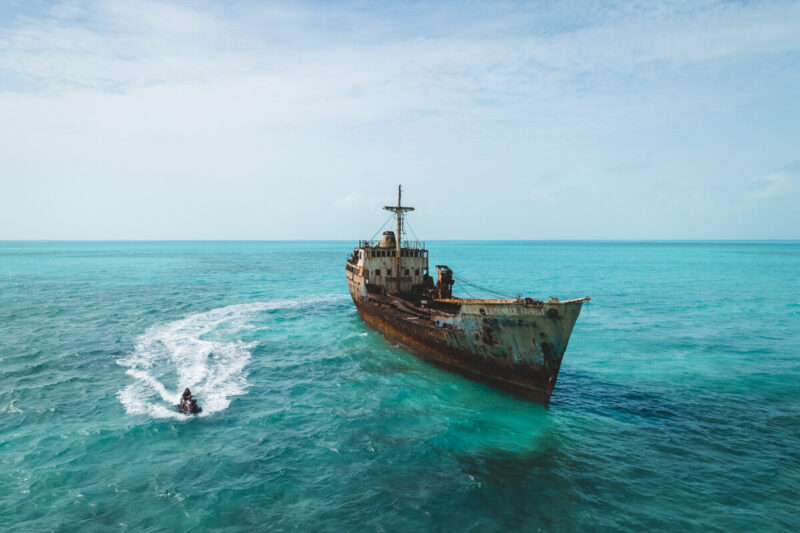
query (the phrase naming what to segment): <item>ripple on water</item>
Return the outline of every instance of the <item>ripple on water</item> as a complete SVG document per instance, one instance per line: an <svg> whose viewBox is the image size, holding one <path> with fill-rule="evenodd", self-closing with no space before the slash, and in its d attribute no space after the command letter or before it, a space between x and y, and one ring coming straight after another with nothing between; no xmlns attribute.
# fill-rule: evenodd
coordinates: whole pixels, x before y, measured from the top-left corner
<svg viewBox="0 0 800 533"><path fill-rule="evenodd" d="M498 290L593 296L572 337L551 406L528 403L423 363L364 327L347 297L340 270L342 243L85 243L49 245L29 244L38 254L1 256L8 275L0 280L0 473L0 514L19 531L69 529L80 523L97 529L172 530L202 529L349 530L704 530L796 530L800 475L800 427L796 271L793 255L731 254L720 251L759 248L612 243L440 243L439 256L477 282L487 272ZM211 416L188 418L169 411L183 387L190 384ZM545 276L531 265L550 264Z"/></svg>

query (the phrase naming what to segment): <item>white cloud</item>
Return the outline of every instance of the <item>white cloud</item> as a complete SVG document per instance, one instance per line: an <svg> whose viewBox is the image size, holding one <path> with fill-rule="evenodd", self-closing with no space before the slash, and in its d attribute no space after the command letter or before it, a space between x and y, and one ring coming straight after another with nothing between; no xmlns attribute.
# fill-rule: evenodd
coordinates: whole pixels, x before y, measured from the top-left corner
<svg viewBox="0 0 800 533"><path fill-rule="evenodd" d="M752 187L750 194L751 197L758 200L765 200L782 197L794 191L794 182L791 176L785 172L779 172L751 179L750 183Z"/></svg>
<svg viewBox="0 0 800 533"><path fill-rule="evenodd" d="M125 203L116 196L132 195L154 212L167 214L153 222L152 235L172 222L163 206L177 206L172 218L181 216L200 238L209 217L183 211L188 195L197 205L243 202L253 209L230 209L228 218L277 228L285 216L271 218L277 207L259 209L259 201L272 206L295 206L295 216L310 221L333 220L333 212L379 209L399 181L420 198L441 198L442 214L458 217L460 204L479 206L489 216L459 229L469 238L476 230L507 234L505 228L516 226L506 202L555 203L557 199L589 213L596 198L585 191L607 194L620 203L645 205L653 199L651 182L695 177L706 184L735 172L754 175L791 159L791 131L779 143L742 122L780 109L789 123L798 106L786 108L800 85L797 24L800 3L649 2L645 4L477 4L457 10L452 5L402 6L129 1L55 2L47 13L20 18L0 28L0 184L25 202L0 199L0 236L47 235L57 225L46 214L60 199L43 200L40 191L58 182L63 200L81 208L88 228L101 224L115 232L102 237L138 236L132 233L148 224L115 220L103 203ZM529 175L548 173L581 177L558 187L526 182ZM720 156L721 136L752 136L724 140L773 159L752 155L750 167L742 164L746 150ZM340 236L361 221L351 216L327 225L322 236ZM14 220L15 227L41 214L41 230L3 234ZM619 161L636 161L657 149L663 157L645 166L620 168ZM754 196L773 194L779 183L754 182ZM301 237L309 228L300 222L280 236ZM707 157L709 168L696 169L694 157ZM623 177L606 177L602 169L616 168ZM157 191L157 196L138 193L137 189Z"/></svg>
<svg viewBox="0 0 800 533"><path fill-rule="evenodd" d="M357 191L353 191L338 197L334 201L334 205L338 210L345 211L359 211L363 210L374 211L382 206L383 199L375 196L369 196Z"/></svg>
<svg viewBox="0 0 800 533"><path fill-rule="evenodd" d="M0 69L20 80L53 90L82 86L109 90L159 83L195 81L207 83L224 76L250 76L256 73L270 77L307 80L305 88L322 96L344 88L369 91L391 87L441 89L450 95L489 90L493 99L513 103L554 89L583 75L599 76L598 81L621 75L649 76L648 69L655 64L659 70L728 57L797 51L800 47L795 23L800 15L799 4L769 4L765 6L710 4L703 9L669 4L638 10L608 10L591 25L574 27L554 34L527 34L517 29L535 24L540 14L523 11L506 35L479 32L481 24L470 19L468 12L452 17L450 25L474 27L476 35L463 35L458 31L430 38L403 31L389 32L386 38L365 42L356 31L348 38L348 32L363 25L392 26L378 14L341 16L344 27L335 31L305 8L217 7L210 5L117 0L95 4L69 3L68 15L56 8L46 19L25 21L3 33ZM288 20L296 29L292 38L280 37Z"/></svg>
<svg viewBox="0 0 800 533"><path fill-rule="evenodd" d="M533 179L529 185L530 188L528 196L531 201L538 204L545 203L554 203L557 199L558 194L557 187L557 177L551 176L547 178Z"/></svg>

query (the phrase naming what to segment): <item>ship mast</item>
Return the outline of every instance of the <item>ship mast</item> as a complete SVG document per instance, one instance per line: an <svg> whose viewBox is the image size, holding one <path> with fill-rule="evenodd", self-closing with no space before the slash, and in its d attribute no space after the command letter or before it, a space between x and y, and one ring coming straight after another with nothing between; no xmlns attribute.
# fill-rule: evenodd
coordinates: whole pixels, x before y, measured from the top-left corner
<svg viewBox="0 0 800 533"><path fill-rule="evenodd" d="M397 228L396 242L395 261L396 285L396 292L400 293L400 284L401 280L400 269L400 261L402 242L402 230L403 212L414 211L413 207L402 206L401 200L402 198L402 185L398 185L398 201L397 206L384 206L384 209L395 213Z"/></svg>

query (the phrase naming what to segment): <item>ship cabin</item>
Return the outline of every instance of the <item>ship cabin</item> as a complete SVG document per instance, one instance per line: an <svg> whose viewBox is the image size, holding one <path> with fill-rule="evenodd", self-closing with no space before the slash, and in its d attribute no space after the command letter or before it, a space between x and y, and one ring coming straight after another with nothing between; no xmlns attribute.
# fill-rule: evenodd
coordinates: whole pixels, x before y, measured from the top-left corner
<svg viewBox="0 0 800 533"><path fill-rule="evenodd" d="M428 252L420 241L405 241L399 247L393 231L385 231L379 241L361 241L347 261L346 266L348 282L356 286L360 286L371 294L392 294L421 295L424 288L433 286L433 280L429 277Z"/></svg>

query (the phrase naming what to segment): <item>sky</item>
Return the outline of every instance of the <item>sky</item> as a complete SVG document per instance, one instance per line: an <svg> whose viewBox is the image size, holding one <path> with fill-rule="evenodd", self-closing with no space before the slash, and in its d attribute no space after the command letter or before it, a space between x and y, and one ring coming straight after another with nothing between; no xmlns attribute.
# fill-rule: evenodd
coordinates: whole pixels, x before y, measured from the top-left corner
<svg viewBox="0 0 800 533"><path fill-rule="evenodd" d="M800 2L667 1L585 2L362 2L153 1L149 0L68 1L8 0L0 2L0 239L368 239L388 217L380 207L396 202L397 184L403 184L405 203L417 207L408 220L419 239L800 239Z"/></svg>

